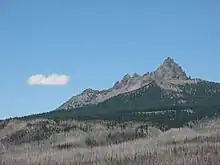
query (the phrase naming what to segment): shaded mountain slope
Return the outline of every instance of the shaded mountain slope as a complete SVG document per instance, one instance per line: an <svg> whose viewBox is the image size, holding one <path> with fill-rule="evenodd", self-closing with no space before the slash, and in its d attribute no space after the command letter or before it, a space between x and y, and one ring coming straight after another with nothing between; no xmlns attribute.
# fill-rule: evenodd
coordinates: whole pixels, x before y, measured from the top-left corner
<svg viewBox="0 0 220 165"><path fill-rule="evenodd" d="M82 92L82 93L72 97L58 108L59 109L65 110L87 106L85 105L97 104L116 96L122 94L134 91L141 88L146 86L152 82L153 81L154 81L163 89L177 91L179 90L176 85L179 84L192 83L196 83L199 81L194 79L189 78L183 70L174 60L169 57L156 69L156 70L150 73L148 72L142 75L140 75L136 73L131 76L128 74L125 75L121 81L117 81L113 86L108 89L100 90L87 89Z"/></svg>
<svg viewBox="0 0 220 165"><path fill-rule="evenodd" d="M114 87L101 91L90 89L86 89L83 93L73 97L54 111L40 114L35 114L18 118L16 119L24 119L47 118L57 121L70 119L87 120L115 120L119 121L126 120L134 120L149 121L160 126L166 125L168 128L180 126L192 120L196 120L206 116L212 116L219 113L220 105L219 99L220 97L220 83L211 82L198 79L193 79L187 76L180 66L171 58L167 58L155 71L142 75L135 74L131 76L127 74L121 81L115 83Z"/></svg>
<svg viewBox="0 0 220 165"><path fill-rule="evenodd" d="M20 119L47 118L52 119L57 121L70 119L87 120L115 120L119 121L128 120L149 121L158 126L158 127L162 127L165 125L169 128L177 127L182 126L187 123L208 116L212 117L219 114L220 110L220 105L219 101L220 95L220 84L212 82L202 81L198 83L194 84L190 84L178 85L175 87L179 89L179 91L168 90L162 89L155 80L148 84L148 85L128 93L121 94L117 96L111 98L101 103L93 105L88 105L83 107L77 108L70 110L58 110L40 114L26 116Z"/></svg>

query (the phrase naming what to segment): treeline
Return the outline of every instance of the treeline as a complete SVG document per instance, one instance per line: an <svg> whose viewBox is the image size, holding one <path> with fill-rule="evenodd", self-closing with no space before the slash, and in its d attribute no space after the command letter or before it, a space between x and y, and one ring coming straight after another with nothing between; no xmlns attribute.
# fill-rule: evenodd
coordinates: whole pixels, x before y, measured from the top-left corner
<svg viewBox="0 0 220 165"><path fill-rule="evenodd" d="M177 128L182 126L186 124L191 121L199 120L205 117L212 117L220 115L220 106L201 106L203 107L197 106L170 106L168 107L155 108L147 109L140 109L126 110L114 111L110 111L103 109L103 111L94 111L90 109L85 109L81 111L73 109L74 110L63 110L47 112L48 113L37 114L21 117L15 119L27 120L41 118L51 119L58 122L64 120L71 120L71 119L87 121L92 120L103 120L116 121L120 123L127 121L138 121L151 122L152 124L162 128ZM163 113L145 113L148 112L157 112L159 111ZM193 113L186 111L190 109Z"/></svg>
<svg viewBox="0 0 220 165"><path fill-rule="evenodd" d="M156 125L168 127L178 127L182 126L190 121L199 120L204 117L211 117L220 114L220 105L219 101L220 95L220 85L217 83L208 83L204 82L197 84L191 84L180 86L183 92L179 93L172 91L167 92L163 90L155 84L152 84L150 88L144 87L137 90L133 92L127 94L123 94L116 96L96 105L88 105L84 107L80 108L75 108L71 110L58 110L45 113L31 115L18 118L16 119L30 120L28 119L43 118L52 119L56 121L72 119L81 120L111 120L119 122L130 121L132 120L137 121L149 121ZM139 114L135 112L155 112L158 111L164 111L164 113L155 113L147 114L141 113ZM195 113L190 113L183 111L181 111L185 109L191 109ZM180 99L186 102L183 104L179 104ZM169 111L167 110L175 110L175 112Z"/></svg>

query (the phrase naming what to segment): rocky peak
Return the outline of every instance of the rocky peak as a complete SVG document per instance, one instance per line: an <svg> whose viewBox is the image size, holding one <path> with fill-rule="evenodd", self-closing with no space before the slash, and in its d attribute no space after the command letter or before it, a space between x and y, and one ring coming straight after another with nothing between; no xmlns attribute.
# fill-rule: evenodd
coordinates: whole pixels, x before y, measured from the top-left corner
<svg viewBox="0 0 220 165"><path fill-rule="evenodd" d="M180 84L188 82L192 82L192 79L188 77L187 76L186 74L182 69L172 58L168 57L164 61L156 70L152 72L148 72L143 75L139 75L135 72L131 77L128 73L121 79L123 80L118 81L111 87L106 90L94 90L90 88L85 90L80 94L76 96L74 96L65 103L58 108L61 109L69 109L77 107L81 107L90 104L96 104L104 101L112 97L116 96L120 94L129 92L133 91L142 87L149 87L153 85L157 85L161 88L163 89L176 90L180 90L174 86L169 84Z"/></svg>
<svg viewBox="0 0 220 165"><path fill-rule="evenodd" d="M173 59L169 57L165 59L163 63L160 67L166 67L170 69L175 69L175 67L179 67L179 65L173 60L175 59Z"/></svg>
<svg viewBox="0 0 220 165"><path fill-rule="evenodd" d="M113 87L115 89L119 88L120 84L120 82L118 81L116 82L115 83Z"/></svg>
<svg viewBox="0 0 220 165"><path fill-rule="evenodd" d="M170 57L169 57L165 59L163 63L164 64L170 64L175 63L176 64L174 60L175 59L173 59Z"/></svg>
<svg viewBox="0 0 220 165"><path fill-rule="evenodd" d="M113 89L118 89L122 88L126 85L127 85L129 81L132 77L128 74L126 74L121 81L118 81L114 84Z"/></svg>
<svg viewBox="0 0 220 165"><path fill-rule="evenodd" d="M82 94L95 93L100 92L98 90L94 90L90 88L86 89L82 92Z"/></svg>
<svg viewBox="0 0 220 165"><path fill-rule="evenodd" d="M134 73L132 77L134 78L139 77L140 77L140 75L136 73Z"/></svg>
<svg viewBox="0 0 220 165"><path fill-rule="evenodd" d="M157 79L174 79L183 80L187 80L189 79L186 74L183 70L172 58L168 57L169 58L166 58L162 64L163 65L161 65L156 69L157 70L153 72L152 71L151 76Z"/></svg>
<svg viewBox="0 0 220 165"><path fill-rule="evenodd" d="M150 72L148 72L144 74L143 77L149 76L150 74Z"/></svg>
<svg viewBox="0 0 220 165"><path fill-rule="evenodd" d="M128 74L127 74L123 77L122 82L126 82L132 77Z"/></svg>

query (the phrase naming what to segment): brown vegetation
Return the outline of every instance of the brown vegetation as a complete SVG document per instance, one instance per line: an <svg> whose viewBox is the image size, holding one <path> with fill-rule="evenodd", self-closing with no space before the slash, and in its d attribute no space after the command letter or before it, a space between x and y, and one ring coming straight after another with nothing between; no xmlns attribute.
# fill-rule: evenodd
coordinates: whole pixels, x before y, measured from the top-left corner
<svg viewBox="0 0 220 165"><path fill-rule="evenodd" d="M212 123L212 128L209 128L211 124L200 126L194 126L197 130L188 128L172 129L165 132L157 131L153 133L156 129L151 128L152 136L146 136L133 140L129 139L130 135L126 137L125 129L122 131L117 130L114 138L120 142L119 144L109 143L107 141L105 146L98 140L103 140L102 136L106 137L106 131L103 125L92 124L89 129L83 131L75 127L73 132L55 133L56 137L42 140L37 142L33 141L28 143L24 143L19 145L8 145L6 149L4 144L0 146L0 165L220 165L220 147L218 130L218 126L217 122ZM207 132L206 127L213 131ZM112 137L107 136L110 140ZM92 139L90 135L94 136Z"/></svg>

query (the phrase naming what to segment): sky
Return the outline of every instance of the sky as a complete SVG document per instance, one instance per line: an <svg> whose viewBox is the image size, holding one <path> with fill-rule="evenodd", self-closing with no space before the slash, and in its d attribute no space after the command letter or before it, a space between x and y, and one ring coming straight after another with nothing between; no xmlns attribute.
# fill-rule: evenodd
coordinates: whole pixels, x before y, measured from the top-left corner
<svg viewBox="0 0 220 165"><path fill-rule="evenodd" d="M135 1L131 0L113 0L109 1L99 0L83 0L79 1L67 0L63 1L57 0L39 0L35 1L25 0L0 0L0 7L0 118L19 116L35 113L50 111L56 108L70 97L79 93L88 88L101 89L110 87L127 73L131 74L136 73L143 74L155 70L168 56L174 59L186 72L189 76L214 81L220 82L220 74L218 74L220 57L220 0L214 0L210 1L204 0L186 0L182 1L172 0L154 0L156 1L144 0Z"/></svg>

